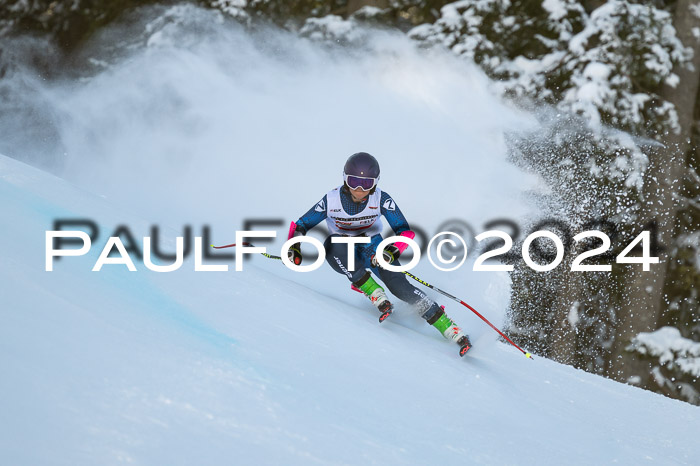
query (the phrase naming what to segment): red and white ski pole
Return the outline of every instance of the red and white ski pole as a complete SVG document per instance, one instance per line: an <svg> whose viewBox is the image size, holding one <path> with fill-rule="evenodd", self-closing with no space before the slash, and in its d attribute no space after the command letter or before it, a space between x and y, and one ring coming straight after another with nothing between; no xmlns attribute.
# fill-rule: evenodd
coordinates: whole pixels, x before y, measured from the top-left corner
<svg viewBox="0 0 700 466"><path fill-rule="evenodd" d="M430 284L406 271L403 272L403 273L425 286L457 302L465 306L480 318L512 345L524 354L528 358L533 359L531 354L521 348L477 311L468 304L456 297Z"/></svg>
<svg viewBox="0 0 700 466"><path fill-rule="evenodd" d="M226 245L219 246L211 245L212 248L216 249L220 249L234 247L238 246L235 243ZM281 257L267 253L263 253L261 252L260 254L268 258L273 259L281 260ZM241 246L247 246L253 247L255 246L251 243L247 242L243 242L242 241Z"/></svg>
<svg viewBox="0 0 700 466"><path fill-rule="evenodd" d="M533 359L531 354L522 349L507 336L471 306L458 298L425 281L406 271L403 272L403 273L425 286L465 306L480 318L508 342L520 351L528 358ZM218 246L211 245L212 248L218 249L227 248L236 246L236 244L230 244L226 245ZM265 253L260 253L265 257L273 259L281 259L281 257ZM253 246L251 243L245 242L241 246Z"/></svg>
<svg viewBox="0 0 700 466"><path fill-rule="evenodd" d="M219 249L235 247L238 245L233 243L225 245L217 246L212 244L211 247L215 249ZM293 221L290 226L289 234L288 235L288 239L291 239L296 229L296 225ZM282 257L266 253L259 253L267 258L281 260ZM247 246L254 247L252 243L247 242L243 242L239 245L249 247Z"/></svg>

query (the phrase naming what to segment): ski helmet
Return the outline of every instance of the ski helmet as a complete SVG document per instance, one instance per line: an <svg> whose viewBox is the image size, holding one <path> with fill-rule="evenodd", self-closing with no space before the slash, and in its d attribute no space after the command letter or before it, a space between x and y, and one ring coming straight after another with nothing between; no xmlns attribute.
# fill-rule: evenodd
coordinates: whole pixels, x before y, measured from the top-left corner
<svg viewBox="0 0 700 466"><path fill-rule="evenodd" d="M364 152L358 152L349 157L345 164L343 173L345 184L348 188L355 188L360 187L365 191L369 190L373 193L376 187L380 174L380 168L376 159L368 153Z"/></svg>

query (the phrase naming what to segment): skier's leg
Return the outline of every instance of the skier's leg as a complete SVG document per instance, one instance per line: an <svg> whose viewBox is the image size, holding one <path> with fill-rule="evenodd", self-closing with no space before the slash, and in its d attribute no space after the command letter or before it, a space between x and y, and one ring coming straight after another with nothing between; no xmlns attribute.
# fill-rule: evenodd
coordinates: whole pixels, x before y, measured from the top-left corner
<svg viewBox="0 0 700 466"><path fill-rule="evenodd" d="M462 346L466 345L469 341L468 338L456 324L444 313L444 308L440 306L428 296L409 282L404 274L400 272L394 272L378 268L377 272L380 278L387 286L389 290L401 300L412 305L423 319L428 323L433 326L446 338L454 341ZM399 265L397 261L394 265Z"/></svg>
<svg viewBox="0 0 700 466"><path fill-rule="evenodd" d="M422 318L432 325L444 312L440 306L427 295L410 283L408 281L403 273L399 272L394 272L379 268L372 268L375 272L392 293L401 300L408 303L413 306ZM398 260L397 262L392 265L398 265Z"/></svg>
<svg viewBox="0 0 700 466"><path fill-rule="evenodd" d="M354 272L348 269L348 243L332 243L331 238L341 236L339 235L331 235L325 240L324 245L326 253L326 259L330 266L337 272L346 275L350 281L354 283L360 280L366 273L363 262L358 259L356 253L355 268Z"/></svg>
<svg viewBox="0 0 700 466"><path fill-rule="evenodd" d="M380 322L390 315L392 310L392 306L386 295L384 290L372 277L370 273L364 267L363 259L361 255L356 253L355 267L354 271L349 270L348 263L348 244L344 243L331 243L331 237L340 235L331 235L325 240L324 247L326 251L326 259L330 266L337 272L345 275L352 283L354 287L364 293L378 309L381 313Z"/></svg>

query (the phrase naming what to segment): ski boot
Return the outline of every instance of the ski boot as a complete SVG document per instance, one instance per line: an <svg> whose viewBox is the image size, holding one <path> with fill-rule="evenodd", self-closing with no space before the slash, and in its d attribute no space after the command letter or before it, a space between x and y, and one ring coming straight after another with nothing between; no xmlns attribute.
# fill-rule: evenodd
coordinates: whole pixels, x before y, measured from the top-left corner
<svg viewBox="0 0 700 466"><path fill-rule="evenodd" d="M384 290L371 276L368 271L362 278L353 284L353 289L358 290L365 294L370 299L372 303L380 312L379 323L383 322L386 318L390 316L393 311L393 307L388 299Z"/></svg>
<svg viewBox="0 0 700 466"><path fill-rule="evenodd" d="M451 340L458 344L460 348L459 355L463 357L472 346L468 336L462 332L462 331L444 312L444 306L441 306L443 313L432 325L441 332L446 339Z"/></svg>

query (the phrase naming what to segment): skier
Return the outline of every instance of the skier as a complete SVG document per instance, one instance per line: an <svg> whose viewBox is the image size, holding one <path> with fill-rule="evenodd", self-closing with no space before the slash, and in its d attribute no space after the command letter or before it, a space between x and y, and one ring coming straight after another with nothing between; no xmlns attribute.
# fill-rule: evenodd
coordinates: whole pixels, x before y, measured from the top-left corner
<svg viewBox="0 0 700 466"><path fill-rule="evenodd" d="M464 355L471 346L468 336L444 313L444 306L440 306L423 292L410 284L403 273L390 271L380 267L375 258L377 246L382 240L382 224L380 216L384 216L396 235L412 239L416 235L410 228L404 216L391 196L377 186L380 175L380 168L376 158L365 152L358 152L349 157L345 164L343 172L344 184L329 192L305 214L291 225L289 238L305 234L325 219L331 235L325 240L326 260L335 271L346 276L352 284L352 288L365 294L380 312L380 322L390 315L393 309L383 287L376 282L371 272L381 280L395 296L413 306L423 319L440 331L444 337L457 343L460 347L460 355ZM331 237L364 236L370 238L370 242L365 244L355 244L355 270L348 270L348 243L331 243ZM383 257L388 264L397 265L400 254L407 248L408 243L396 242L385 248ZM301 243L296 243L289 249L288 258L296 265L302 264Z"/></svg>

